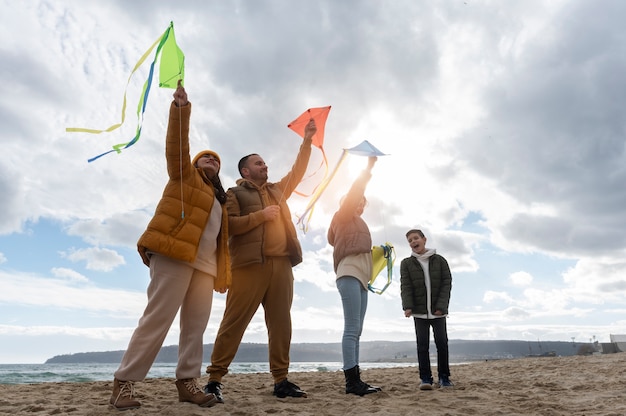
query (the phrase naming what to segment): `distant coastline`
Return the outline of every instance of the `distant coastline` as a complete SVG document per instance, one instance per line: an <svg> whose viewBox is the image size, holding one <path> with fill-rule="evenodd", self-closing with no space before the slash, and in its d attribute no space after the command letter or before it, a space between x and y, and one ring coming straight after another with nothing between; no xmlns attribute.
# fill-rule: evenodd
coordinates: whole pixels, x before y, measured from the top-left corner
<svg viewBox="0 0 626 416"><path fill-rule="evenodd" d="M450 340L449 345L451 362L464 362L539 356L562 356L581 355L589 351L591 344L560 341L535 342L514 340L492 340L486 341L464 340ZM416 363L416 341L392 342L388 341L361 342L360 362L397 362ZM341 343L296 343L291 346L291 362L341 362ZM47 359L45 364L62 363L120 363L124 350L115 351L87 352L59 355ZM268 352L266 344L242 343L235 358L234 362L267 362ZM163 363L177 362L178 345L163 346L155 361ZM203 361L209 362L213 344L205 344ZM431 351L436 351L433 344Z"/></svg>

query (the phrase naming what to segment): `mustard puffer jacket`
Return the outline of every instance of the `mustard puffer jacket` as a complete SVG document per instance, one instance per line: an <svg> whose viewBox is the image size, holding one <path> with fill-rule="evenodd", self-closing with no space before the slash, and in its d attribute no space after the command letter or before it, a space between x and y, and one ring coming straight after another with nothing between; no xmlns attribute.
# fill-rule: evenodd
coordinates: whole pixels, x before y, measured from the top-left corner
<svg viewBox="0 0 626 416"><path fill-rule="evenodd" d="M200 239L209 218L213 205L216 201L214 187L201 169L195 167L190 157L189 140L189 124L191 109L191 103L178 108L173 101L170 110L166 141L166 156L169 179L166 185L153 217L137 244L144 263L148 264L147 251L152 251L182 261L193 262L196 258ZM217 243L217 274L214 287L216 291L223 293L231 286L230 258L228 248L228 213L223 205L221 226Z"/></svg>

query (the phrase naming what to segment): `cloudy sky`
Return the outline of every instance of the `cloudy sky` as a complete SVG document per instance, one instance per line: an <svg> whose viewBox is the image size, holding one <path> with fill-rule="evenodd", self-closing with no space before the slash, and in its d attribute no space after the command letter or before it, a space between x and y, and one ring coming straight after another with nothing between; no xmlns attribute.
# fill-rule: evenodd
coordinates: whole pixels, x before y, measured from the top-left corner
<svg viewBox="0 0 626 416"><path fill-rule="evenodd" d="M145 306L148 271L136 252L136 242L149 221L166 181L164 137L172 90L152 85L140 139L133 147L90 163L86 160L132 138L137 124L136 106L154 54L128 80L138 60L173 21L177 40L186 57L186 88L192 105L191 152L212 148L222 156L222 183L231 187L239 176L235 167L241 155L260 152L270 167L270 180L279 180L289 169L302 139L286 126L307 108L331 105L323 148L331 169L345 149L367 140L383 152L367 190L369 204L364 215L376 244L392 243L397 254L393 284L381 295L371 294L362 340L415 340L411 319L403 318L399 296L399 263L410 254L403 234L415 226L426 231L429 246L448 259L454 273L448 332L451 339L482 339L608 341L610 333L626 333L626 155L624 147L626 132L626 36L623 27L626 1L355 0L342 2L329 0L133 1L32 0L19 2L0 0L4 12L0 18L0 73L5 81L1 98L0 215L0 363L38 363L58 354L124 349ZM299 231L305 261L294 269L293 342L341 342L342 314L332 268L332 251L324 236L342 194L367 163L365 157L349 156L317 205L307 232ZM212 344L223 312L225 296L217 294L204 342ZM121 121L124 91L128 100L123 127L105 134L66 133L65 127L105 128ZM268 336L260 313L246 331L244 342L266 342ZM310 164L311 179L299 188L307 194L323 170L322 151L314 149ZM295 195L288 200L296 221L310 199ZM164 345L177 344L177 320Z"/></svg>

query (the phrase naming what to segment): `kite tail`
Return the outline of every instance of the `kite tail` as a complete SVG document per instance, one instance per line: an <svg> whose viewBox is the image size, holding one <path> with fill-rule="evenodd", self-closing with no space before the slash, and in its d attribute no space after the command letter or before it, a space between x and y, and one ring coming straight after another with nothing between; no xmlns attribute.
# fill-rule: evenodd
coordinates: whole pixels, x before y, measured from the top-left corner
<svg viewBox="0 0 626 416"><path fill-rule="evenodd" d="M337 172L340 166L344 160L347 155L347 151L344 149L341 156L334 169L331 173L316 189L315 193L312 198L309 202L305 210L302 215L298 219L297 224L304 233L308 230L308 225L312 216L314 206L321 196Z"/></svg>
<svg viewBox="0 0 626 416"><path fill-rule="evenodd" d="M87 160L90 163L101 157L113 152L121 153L122 149L128 148L138 141L141 133L143 121L143 117L150 89L151 82L153 78L154 62L152 62L148 78L144 84L142 95L139 101L137 111L138 119L138 123L135 135L131 141L124 143L117 144L112 146L112 150L103 153Z"/></svg>
<svg viewBox="0 0 626 416"><path fill-rule="evenodd" d="M318 168L312 173L305 178L299 183L301 183L314 176L318 173L322 166L325 166L325 171L322 179L319 184L314 187L310 194L305 194L296 190L292 191L298 195L306 198L314 194L315 192L328 176L328 163L326 155L323 148L320 149L322 153L323 159Z"/></svg>
<svg viewBox="0 0 626 416"><path fill-rule="evenodd" d="M127 92L130 81L137 70L143 63L154 48L156 46L162 41L163 37L167 35L172 26L172 24L168 28L150 47L142 56L136 64L128 78L126 86L124 92L122 109L121 114L121 119L120 123L115 124L105 129L100 130L96 129L83 128L71 127L66 128L66 132L83 132L88 133L97 134L105 132L109 132L118 128L125 122L125 113L127 102Z"/></svg>
<svg viewBox="0 0 626 416"><path fill-rule="evenodd" d="M66 128L66 132L81 132L97 134L105 132L109 132L118 128L124 123L127 100L127 92L130 81L137 70L145 61L155 47L157 47L153 62L151 64L148 78L145 82L142 91L140 99L138 103L137 112L138 123L135 135L129 142L117 144L112 146L112 150L108 151L89 159L88 162L94 161L107 154L114 152L121 153L121 150L130 147L138 141L142 130L143 116L145 111L150 89L154 75L154 68L164 46L169 38L175 43L172 21L169 26L165 31L150 47L142 56L136 64L129 76L124 93L121 120L121 122L113 125L103 130L99 130L83 128ZM177 51L182 53L176 45L175 46Z"/></svg>

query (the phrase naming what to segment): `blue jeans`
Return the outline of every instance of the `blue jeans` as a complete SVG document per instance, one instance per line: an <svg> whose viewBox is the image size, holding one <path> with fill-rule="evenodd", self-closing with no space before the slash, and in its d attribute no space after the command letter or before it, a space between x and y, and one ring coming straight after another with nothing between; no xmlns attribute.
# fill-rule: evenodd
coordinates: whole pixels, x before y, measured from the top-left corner
<svg viewBox="0 0 626 416"><path fill-rule="evenodd" d="M350 276L342 276L336 280L336 285L339 291L342 301L344 316L344 330L342 340L343 370L351 369L359 364L359 342L362 331L365 314L367 309L368 293L363 287L357 278Z"/></svg>
<svg viewBox="0 0 626 416"><path fill-rule="evenodd" d="M432 374L430 366L429 346L430 342L430 327L433 328L434 339L437 351L437 360L438 374L439 378L444 377L449 377L450 373L449 364L449 357L446 318L442 318L428 319L414 318L415 327L417 342L417 350L420 379L425 380L432 380Z"/></svg>

